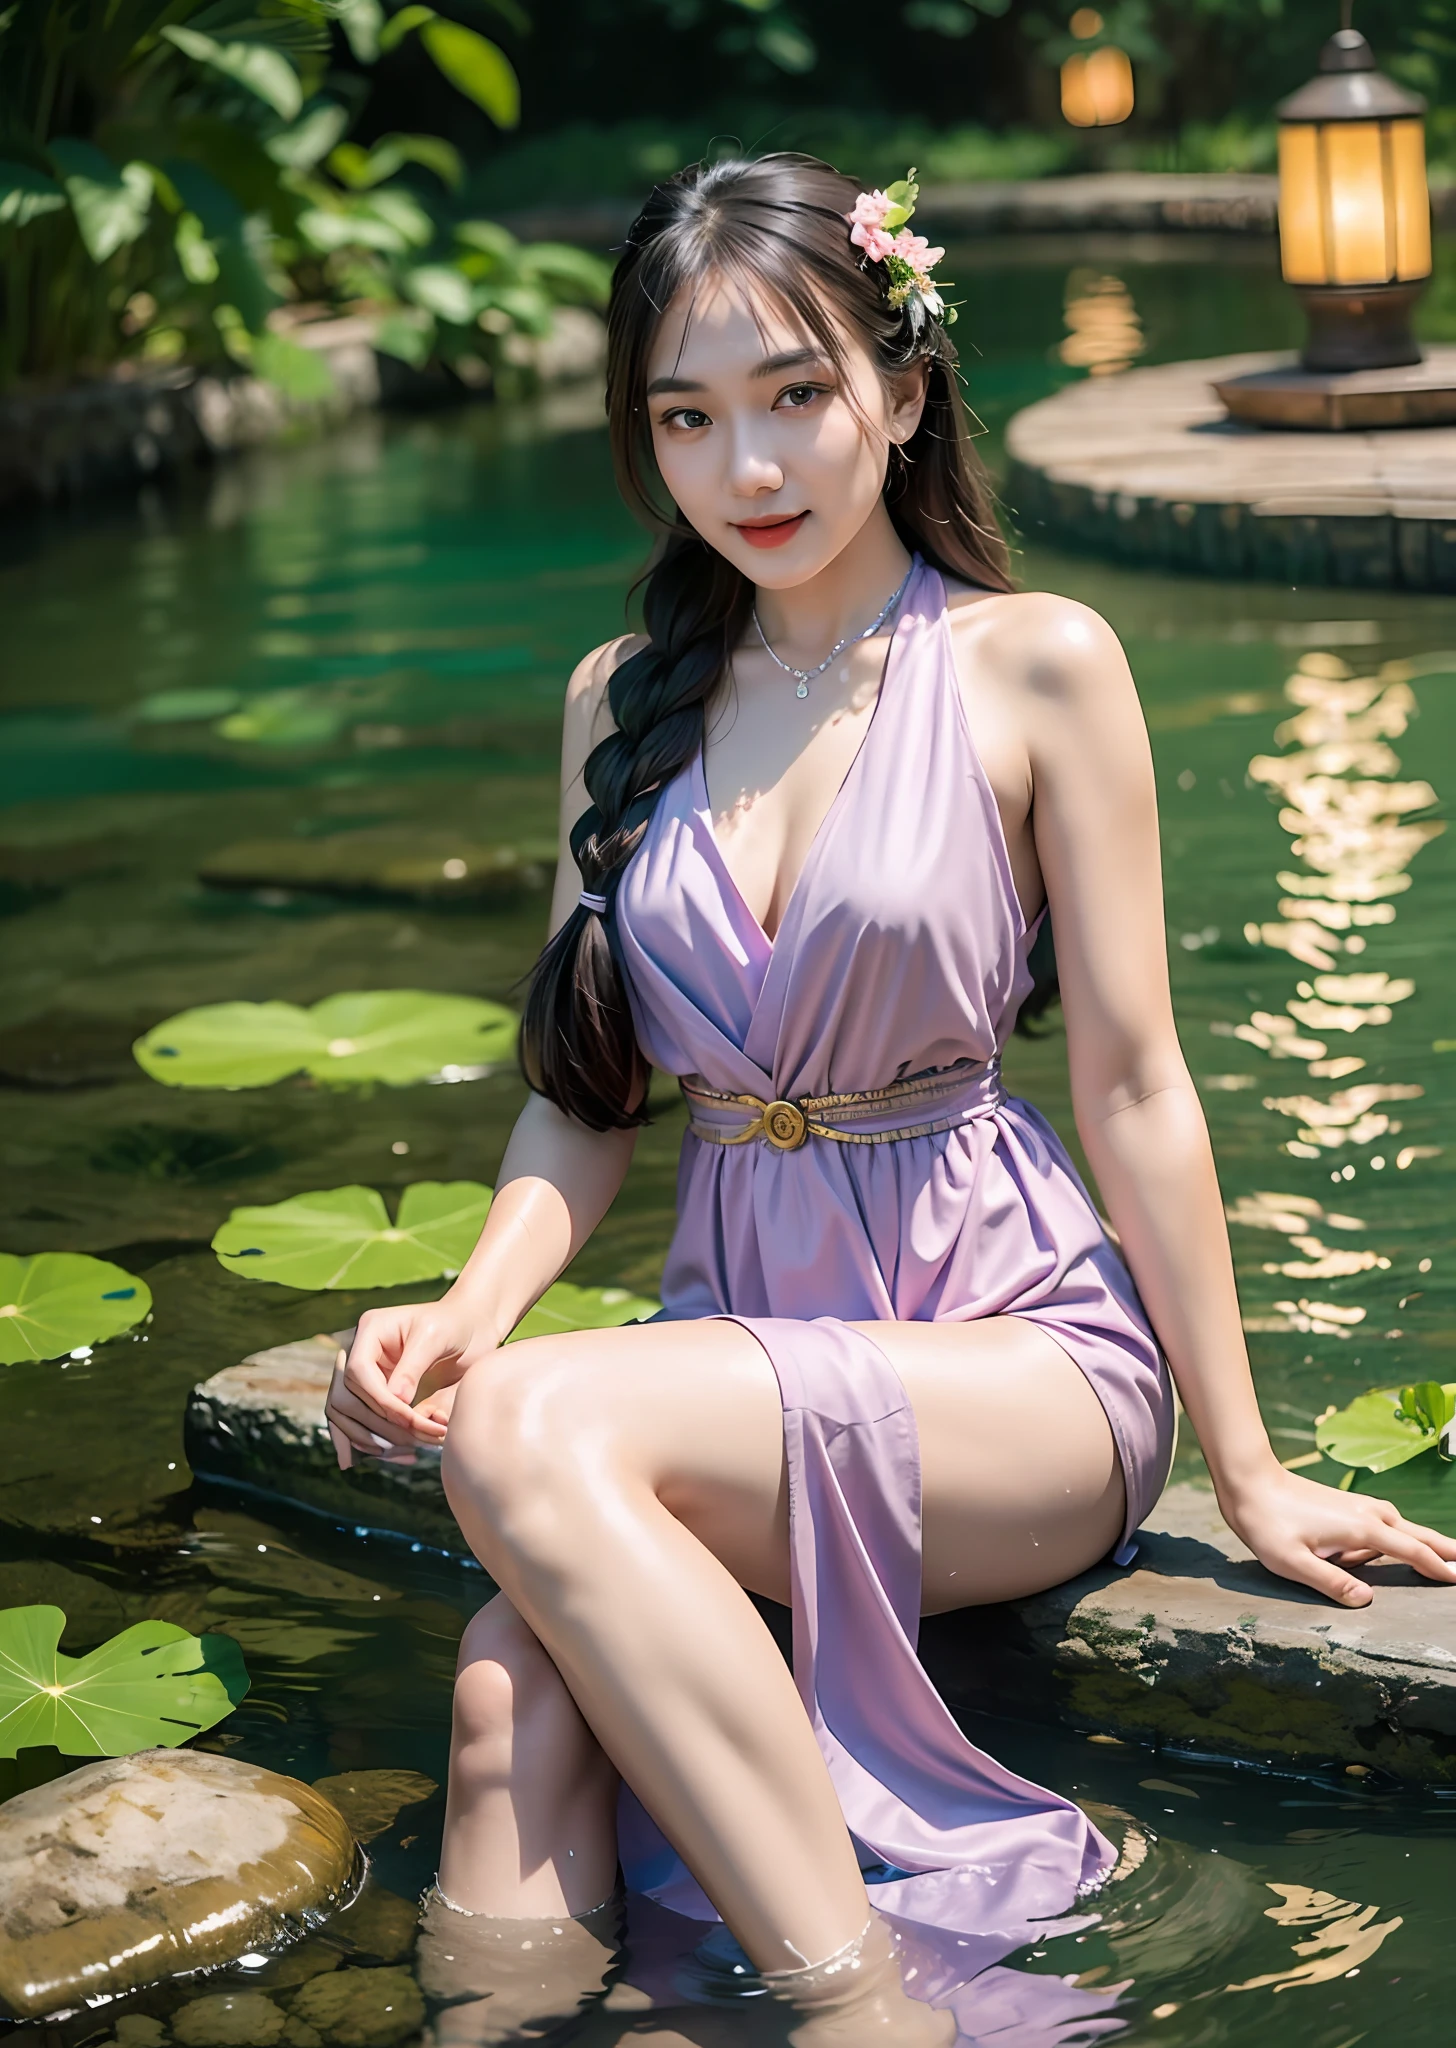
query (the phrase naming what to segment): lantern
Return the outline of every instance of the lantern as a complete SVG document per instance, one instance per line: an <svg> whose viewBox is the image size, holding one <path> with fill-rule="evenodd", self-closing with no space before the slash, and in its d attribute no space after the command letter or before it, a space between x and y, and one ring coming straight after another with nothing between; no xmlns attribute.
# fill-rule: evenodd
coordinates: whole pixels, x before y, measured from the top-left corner
<svg viewBox="0 0 1456 2048"><path fill-rule="evenodd" d="M1078 127L1116 125L1128 119L1134 108L1134 82L1128 53L1113 44L1103 44L1087 53L1073 52L1061 64L1061 108L1065 120ZM1103 33L1103 17L1091 7L1079 7L1072 16L1068 27L1075 38L1086 41Z"/></svg>
<svg viewBox="0 0 1456 2048"><path fill-rule="evenodd" d="M1301 362L1308 371L1350 371L1412 364L1422 360L1410 328L1411 309L1432 272L1431 232L1422 117L1426 103L1379 73L1366 38L1349 28L1337 32L1322 49L1318 76L1279 105L1279 219L1283 275L1303 299L1310 327Z"/></svg>

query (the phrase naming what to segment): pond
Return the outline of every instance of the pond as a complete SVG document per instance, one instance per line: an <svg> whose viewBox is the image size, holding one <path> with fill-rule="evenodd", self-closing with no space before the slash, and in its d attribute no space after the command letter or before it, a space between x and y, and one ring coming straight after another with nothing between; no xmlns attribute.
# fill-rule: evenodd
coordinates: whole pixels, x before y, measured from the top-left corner
<svg viewBox="0 0 1456 2048"><path fill-rule="evenodd" d="M567 389L528 409L360 419L329 440L241 459L208 477L7 529L0 572L6 630L0 698L0 892L7 970L0 986L0 1248L102 1253L148 1282L151 1323L85 1357L0 1371L0 1606L48 1600L66 1609L71 1650L146 1615L237 1637L254 1689L209 1745L305 1778L378 1766L444 1776L455 1640L483 1591L479 1573L194 1485L182 1450L182 1409L192 1383L262 1347L345 1325L370 1303L429 1292L305 1294L222 1270L208 1243L231 1208L328 1187L492 1178L523 1089L509 1071L448 1085L339 1091L298 1081L238 1093L163 1089L132 1062L131 1040L184 1007L232 999L310 1002L343 989L420 988L510 1000L538 942L545 898L529 890L496 906L204 883L257 841L305 852L368 830L529 846L551 832L560 689L579 653L618 629L641 541L615 499L594 395ZM1020 574L1098 606L1126 641L1152 729L1163 815L1171 956L1181 1031L1214 1131L1261 1397L1279 1454L1332 1481L1312 1419L1367 1386L1451 1375L1452 1186L1455 1011L1456 844L1421 828L1456 785L1456 600L1183 580L1027 549ZM990 1726L980 1740L1062 1791L1122 1808L1157 1838L1121 1924L1068 1932L1013 1960L1026 1974L1080 1979L1127 2041L1304 2044L1343 2048L1397 2025L1412 2047L1446 2041L1456 1978L1447 1922L1456 1796L1323 1769L1281 1774L1018 1726ZM1216 253L1087 245L955 251L971 382L994 452L1007 414L1074 374L1293 339L1294 316L1263 249ZM669 1107L644 1136L628 1187L570 1277L652 1293L669 1232L680 1115ZM1326 816L1288 761L1314 745L1352 745L1373 825L1359 846ZM434 1872L442 1798L407 1808L371 1848L376 1884L412 1898ZM1073 1139L1059 1027L1014 1043L1008 1077ZM1341 881L1351 916L1328 927L1300 913L1320 871ZM110 2017L72 2022L67 2041L109 2038ZM1419 1508L1456 1528L1438 1478ZM1179 1476L1202 1470L1185 1432ZM1053 2039L1030 2020L1004 2040Z"/></svg>

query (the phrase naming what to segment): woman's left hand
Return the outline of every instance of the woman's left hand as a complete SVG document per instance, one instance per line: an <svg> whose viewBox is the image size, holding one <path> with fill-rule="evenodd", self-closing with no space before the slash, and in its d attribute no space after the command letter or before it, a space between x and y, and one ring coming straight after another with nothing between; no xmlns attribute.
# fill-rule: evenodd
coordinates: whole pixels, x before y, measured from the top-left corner
<svg viewBox="0 0 1456 2048"><path fill-rule="evenodd" d="M1456 1583L1456 1540L1405 1519L1391 1503L1370 1496L1341 1491L1276 1468L1219 1502L1228 1524L1270 1571L1308 1585L1347 1607L1366 1607L1374 1597L1372 1589L1346 1569L1384 1557L1408 1564L1426 1577L1447 1584Z"/></svg>

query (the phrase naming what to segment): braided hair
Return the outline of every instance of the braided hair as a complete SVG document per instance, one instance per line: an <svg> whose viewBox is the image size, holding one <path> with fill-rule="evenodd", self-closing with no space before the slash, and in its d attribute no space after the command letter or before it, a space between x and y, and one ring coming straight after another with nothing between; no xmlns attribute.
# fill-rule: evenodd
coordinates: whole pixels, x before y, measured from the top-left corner
<svg viewBox="0 0 1456 2048"><path fill-rule="evenodd" d="M922 359L929 366L926 402L917 430L887 463L884 500L901 541L938 569L997 592L1011 589L1007 557L958 382L956 351L943 324L914 300L902 310L889 306L883 264L862 263L846 226L859 190L852 180L808 155L778 153L690 167L655 188L635 222L614 277L608 316L607 413L618 486L625 500L658 537L642 593L647 646L618 664L606 689L615 729L590 751L583 774L590 803L569 836L585 892L605 898L604 913L579 904L542 951L531 976L521 1031L521 1063L528 1084L591 1129L628 1128L645 1122L647 1066L636 1039L615 932L615 893L663 790L703 746L707 713L749 622L755 587L662 499L644 396L649 359L663 312L680 292L713 273L736 283L750 300L777 302L839 370L846 369L846 332L860 340L887 381Z"/></svg>

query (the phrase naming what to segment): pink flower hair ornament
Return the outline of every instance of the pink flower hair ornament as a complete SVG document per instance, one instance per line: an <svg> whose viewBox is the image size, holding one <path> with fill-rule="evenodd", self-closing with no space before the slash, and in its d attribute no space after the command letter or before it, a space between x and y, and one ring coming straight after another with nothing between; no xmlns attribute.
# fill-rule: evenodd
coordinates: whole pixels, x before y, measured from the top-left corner
<svg viewBox="0 0 1456 2048"><path fill-rule="evenodd" d="M955 309L947 307L931 273L945 252L943 247L932 247L925 237L913 234L906 225L913 214L919 191L913 167L906 178L892 183L887 189L860 193L853 212L844 217L851 223L850 243L864 250L866 260L885 264L888 280L888 301L894 309L910 308L913 325L918 328L925 316L937 317L949 326L956 318Z"/></svg>

